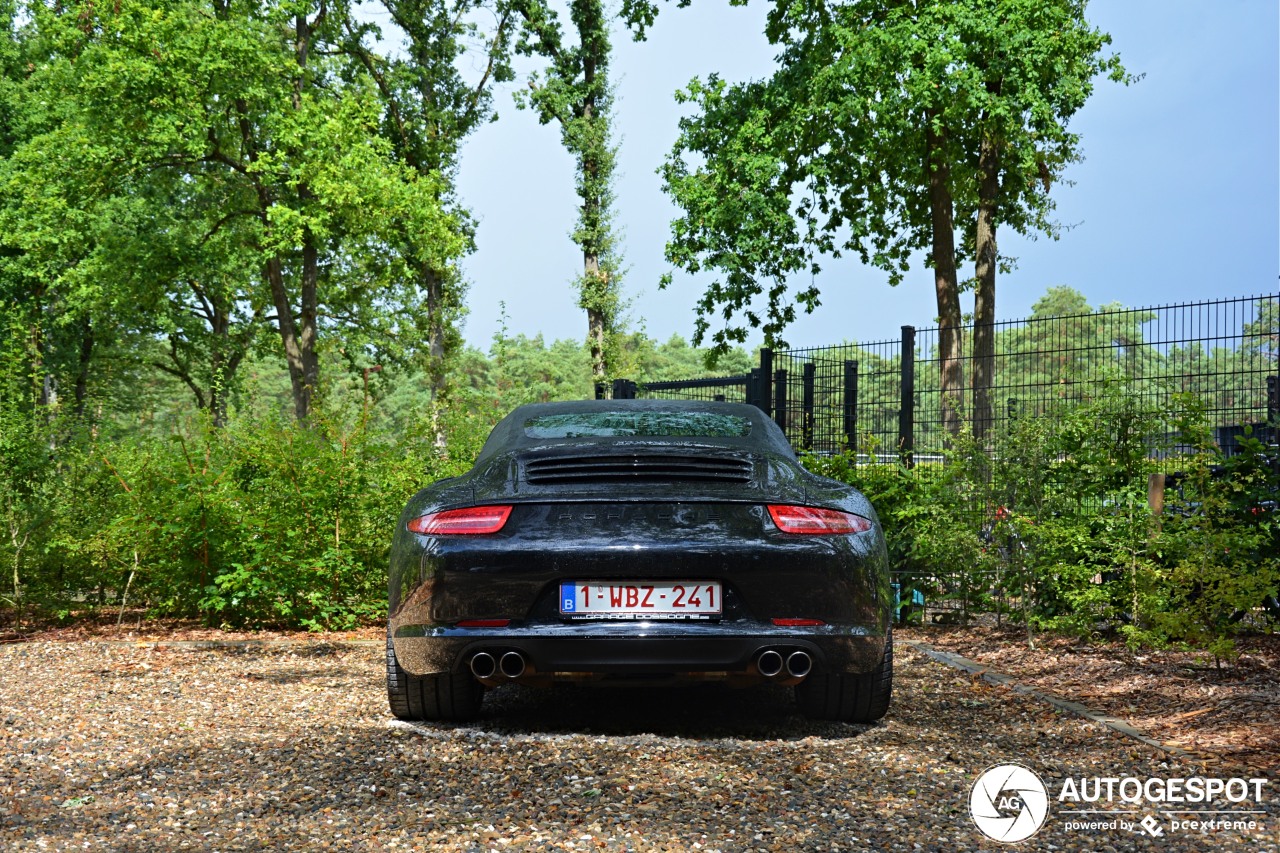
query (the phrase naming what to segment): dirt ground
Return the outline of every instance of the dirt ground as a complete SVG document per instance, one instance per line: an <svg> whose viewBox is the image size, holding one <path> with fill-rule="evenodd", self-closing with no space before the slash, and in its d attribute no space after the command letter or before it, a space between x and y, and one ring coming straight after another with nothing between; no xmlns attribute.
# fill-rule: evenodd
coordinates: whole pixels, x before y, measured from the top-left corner
<svg viewBox="0 0 1280 853"><path fill-rule="evenodd" d="M1217 770L1247 768L1276 778L1280 771L1280 635L1250 635L1239 638L1240 658L1220 667L1203 652L1168 650L1129 650L1118 640L1087 642L1075 638L1037 635L1034 649L1028 647L1025 629L972 626L931 626L899 629L898 637L916 640L990 666L991 670L1015 677L1018 682L1124 720L1154 740L1192 752Z"/></svg>
<svg viewBox="0 0 1280 853"><path fill-rule="evenodd" d="M1035 648L1029 648L1023 629L975 625L961 626L897 627L898 638L918 641L990 666L993 671L1012 676L1020 683L1124 720L1154 740L1192 752L1215 770L1247 769L1276 778L1280 775L1280 635L1246 635L1239 640L1240 658L1220 667L1205 653L1167 649L1131 651L1117 640L1088 641L1050 635L1037 635ZM120 641L144 643L182 641L383 641L384 629L378 626L325 634L282 631L228 632L181 620L143 620L140 613L127 613L120 627L109 617L79 619L70 625L36 624L17 631L12 624L0 625L0 643L39 641Z"/></svg>
<svg viewBox="0 0 1280 853"><path fill-rule="evenodd" d="M398 722L387 708L382 643L322 640L206 644L207 632L175 629L161 639L189 642L35 640L0 645L0 848L7 851L103 849L132 853L160 851L487 851L492 850L831 853L978 853L1003 848L976 818L974 792L979 781L1015 761L1045 785L1043 812L986 792L1001 831L1015 813L1038 824L1017 849L1058 853L1218 853L1280 851L1280 808L1263 779L1236 798L1221 795L1190 812L1113 797L1067 802L1051 793L1086 778L1177 780L1223 775L1193 759L1170 755L1031 696L960 672L902 642L895 656L894 700L886 718L869 726L810 720L797 713L791 690L775 685L737 690L711 683L649 689L572 686L543 690L508 684L487 693L479 720L467 725Z"/></svg>

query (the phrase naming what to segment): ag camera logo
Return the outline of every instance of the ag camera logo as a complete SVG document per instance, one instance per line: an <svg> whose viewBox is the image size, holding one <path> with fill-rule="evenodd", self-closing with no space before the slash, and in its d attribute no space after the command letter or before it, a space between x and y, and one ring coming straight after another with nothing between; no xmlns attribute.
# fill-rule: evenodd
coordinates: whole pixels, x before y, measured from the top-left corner
<svg viewBox="0 0 1280 853"><path fill-rule="evenodd" d="M999 764L988 769L976 780L970 793L969 806L971 816L978 828L988 837L997 842L1014 843L1027 839L1039 831L1048 816L1049 800L1046 785L1034 771L1017 764Z"/></svg>

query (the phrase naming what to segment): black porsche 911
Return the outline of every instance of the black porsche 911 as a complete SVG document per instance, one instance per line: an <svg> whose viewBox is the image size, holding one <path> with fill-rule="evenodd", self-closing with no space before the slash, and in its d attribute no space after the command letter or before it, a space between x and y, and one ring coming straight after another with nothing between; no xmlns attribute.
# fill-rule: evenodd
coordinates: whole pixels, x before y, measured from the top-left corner
<svg viewBox="0 0 1280 853"><path fill-rule="evenodd" d="M771 681L793 685L800 711L815 718L869 723L887 713L892 685L891 595L884 535L871 505L858 490L803 470L781 430L757 407L737 404L647 400L536 404L519 407L497 424L468 474L434 483L411 498L398 524L391 552L387 670L388 699L394 716L409 720L467 720L479 714L485 689L513 682L547 686L561 680L658 685L684 679L719 680L745 686Z"/></svg>

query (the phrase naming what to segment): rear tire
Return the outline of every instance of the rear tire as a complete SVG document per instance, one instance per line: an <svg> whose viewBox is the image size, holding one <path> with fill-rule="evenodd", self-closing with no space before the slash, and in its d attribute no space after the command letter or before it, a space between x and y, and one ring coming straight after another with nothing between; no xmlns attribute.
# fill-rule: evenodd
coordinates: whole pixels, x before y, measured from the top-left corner
<svg viewBox="0 0 1280 853"><path fill-rule="evenodd" d="M800 712L811 719L832 720L859 723L870 723L881 719L887 712L891 701L893 669L892 627L886 630L884 650L880 664L870 672L861 674L812 674L795 687L795 695Z"/></svg>
<svg viewBox="0 0 1280 853"><path fill-rule="evenodd" d="M399 719L410 721L440 721L463 722L478 718L485 688L468 673L457 674L449 673L419 677L409 674L400 666L396 657L391 632L388 627L386 654L388 700L392 714Z"/></svg>

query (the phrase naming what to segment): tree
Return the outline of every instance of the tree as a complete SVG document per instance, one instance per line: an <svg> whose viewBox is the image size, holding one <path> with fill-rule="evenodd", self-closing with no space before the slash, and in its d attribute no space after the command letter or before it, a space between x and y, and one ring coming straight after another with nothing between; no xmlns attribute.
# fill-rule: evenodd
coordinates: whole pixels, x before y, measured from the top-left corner
<svg viewBox="0 0 1280 853"><path fill-rule="evenodd" d="M763 328L767 343L776 346L797 305L812 312L821 297L815 283L790 296L791 280L804 271L817 275L821 256L852 252L887 274L891 285L901 283L915 253L927 250L934 275L944 425L951 435L960 429L964 384L959 262L976 257L975 391L983 411L976 423L989 423L997 224L1057 236L1049 191L1066 166L1078 158L1078 138L1066 131L1066 120L1084 101L1098 72L1126 80L1116 57L1100 55L1110 37L1088 27L1079 0L1030 0L903 3L867 0L836 5L780 0L771 9L766 35L781 49L778 70L771 79L732 86L716 77L694 81L677 97L697 105L699 114L681 121L681 134L663 170L666 189L681 210L666 251L669 262L691 273L710 268L724 277L706 287L694 342L701 342L713 314L722 314L726 325L712 336L717 348L745 339L746 326ZM631 8L632 21L652 20L652 7L639 4Z"/></svg>
<svg viewBox="0 0 1280 853"><path fill-rule="evenodd" d="M50 46L49 57L25 83L33 101L50 105L30 122L38 128L5 165L4 238L34 289L54 287L68 306L125 307L121 321L136 335L161 335L171 343L165 369L184 380L198 401L219 416L225 405L225 389L262 321L275 325L290 376L295 414L305 421L319 382L321 334L329 335L335 349L372 350L397 337L414 338L421 303L413 280L378 278L369 259L412 233L419 263L428 251L455 258L464 244L456 218L440 208L439 176L393 160L389 144L376 134L381 110L371 79L334 48L349 10L344 4L284 7L225 0L183 0L169 4L125 0L111 7L33 8L35 26Z"/></svg>
<svg viewBox="0 0 1280 853"><path fill-rule="evenodd" d="M558 122L564 146L575 158L577 191L581 202L578 222L571 238L583 250L584 272L576 282L580 304L588 318L588 346L591 353L593 381L599 383L612 373L609 352L621 305L620 293L621 271L612 219L615 149L611 137L612 92L607 72L611 49L608 20L602 0L570 0L570 18L578 35L575 47L564 44L557 15L540 0L526 0L519 7L526 26L518 49L525 54L537 53L548 58L549 65L544 76L533 75L524 102L534 108L543 124Z"/></svg>
<svg viewBox="0 0 1280 853"><path fill-rule="evenodd" d="M436 201L463 225L467 251L472 248L473 233L468 218L453 193L461 142L483 122L493 118L491 86L514 79L509 56L515 13L505 1L492 6L484 0L380 0L404 38L404 56L383 56L364 42L375 28L347 20L348 47L376 82L385 110L382 133L391 143L396 159L420 174L440 175ZM426 236L407 230L392 248L393 262L407 267L406 273L416 279L426 299L428 373L433 400L444 390L446 355L460 343L451 321L461 308L462 290L455 246L416 245ZM477 52L484 68L477 81L465 79L459 68L459 61L477 39L484 47ZM475 19L483 11L491 12L493 27L483 34Z"/></svg>
<svg viewBox="0 0 1280 853"><path fill-rule="evenodd" d="M0 86L0 107L4 156L0 157L0 299L6 304L5 334L25 341L25 358L18 372L39 386L33 401L52 418L60 402L60 392L69 382L75 386L75 405L78 412L84 407L89 360L105 336L95 327L92 309L93 295L67 281L61 272L84 257L90 239L85 221L67 221L59 196L39 200L40 188L25 181L14 165L39 131L44 116L62 108L58 101L33 101L25 84L26 70L15 68L6 60L6 72ZM6 45L5 59L27 67L41 58L41 49L28 26ZM23 198L44 203L32 209L34 216L16 221L6 214ZM57 161L65 168L66 152L51 150L42 153L48 161ZM42 254L32 249L44 239L51 250Z"/></svg>
<svg viewBox="0 0 1280 853"><path fill-rule="evenodd" d="M1082 0L1016 0L978 4L970 15L957 16L958 32L966 50L963 60L967 80L962 89L975 122L977 199L972 231L975 248L975 298L972 371L974 437L983 439L992 421L990 390L993 381L998 224L1005 223L1023 235L1036 230L1057 238L1060 227L1050 218L1055 205L1048 195L1068 164L1079 161L1079 136L1066 130L1070 118L1084 105L1096 76L1106 72L1114 81L1130 81L1117 57L1100 55L1111 37L1087 25Z"/></svg>
<svg viewBox="0 0 1280 853"><path fill-rule="evenodd" d="M1022 415L1038 415L1070 403L1083 404L1101 382L1121 377L1135 390L1158 374L1160 354L1143 341L1143 327L1157 316L1152 312L1127 309L1115 302L1093 310L1081 293L1067 286L1050 287L1033 305L1032 317L1001 332L995 342L1004 360L1006 374L1017 378L1016 411Z"/></svg>
<svg viewBox="0 0 1280 853"><path fill-rule="evenodd" d="M1274 368L1280 365L1280 300L1273 298L1256 300L1256 316L1251 320L1244 323L1242 330L1244 338L1243 349L1250 361L1260 365L1270 364Z"/></svg>
<svg viewBox="0 0 1280 853"><path fill-rule="evenodd" d="M623 376L635 379L642 385L648 382L683 380L709 375L705 350L693 347L680 335L674 333L667 341L659 343L638 331L619 336L619 352ZM747 374L759 360L741 348L735 348L717 360L715 373L720 375Z"/></svg>

